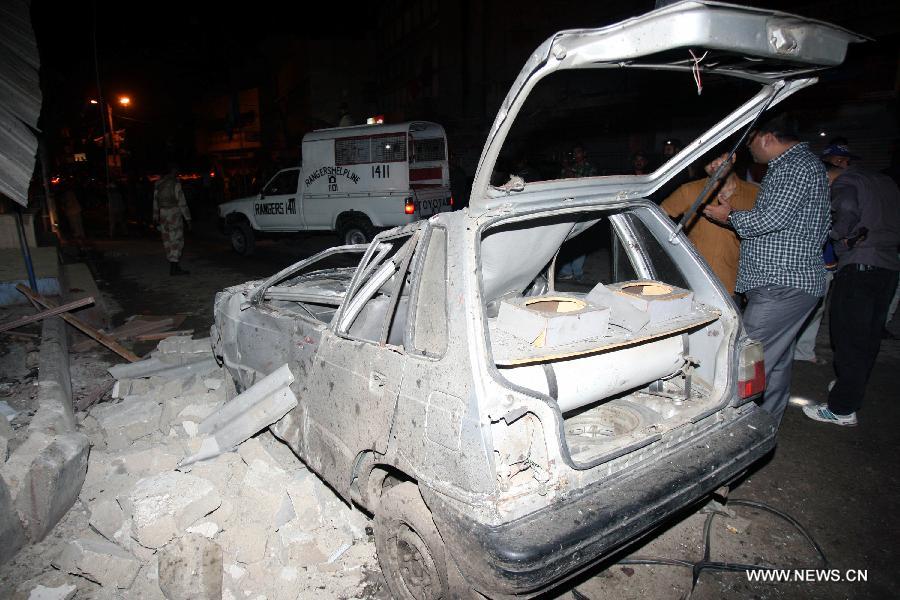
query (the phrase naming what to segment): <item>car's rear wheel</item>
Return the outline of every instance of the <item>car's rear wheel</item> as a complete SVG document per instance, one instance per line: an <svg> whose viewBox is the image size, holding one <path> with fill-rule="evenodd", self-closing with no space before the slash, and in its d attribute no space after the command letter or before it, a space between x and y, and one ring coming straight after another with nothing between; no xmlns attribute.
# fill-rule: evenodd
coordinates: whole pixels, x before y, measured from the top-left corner
<svg viewBox="0 0 900 600"><path fill-rule="evenodd" d="M433 600L472 597L468 587L459 583L456 577L448 582L448 568L456 569L451 559L447 554L442 540L435 526L429 510L425 504L416 484L408 482L401 482L385 490L379 501L375 519L375 539L378 558L387 584L394 598L398 600Z"/></svg>
<svg viewBox="0 0 900 600"><path fill-rule="evenodd" d="M346 220L339 229L339 235L344 245L368 244L373 238L376 231L368 219L362 217L350 220Z"/></svg>
<svg viewBox="0 0 900 600"><path fill-rule="evenodd" d="M231 225L229 229L229 238L232 247L235 252L243 256L248 256L252 254L255 248L255 236L251 226L247 222L241 221Z"/></svg>

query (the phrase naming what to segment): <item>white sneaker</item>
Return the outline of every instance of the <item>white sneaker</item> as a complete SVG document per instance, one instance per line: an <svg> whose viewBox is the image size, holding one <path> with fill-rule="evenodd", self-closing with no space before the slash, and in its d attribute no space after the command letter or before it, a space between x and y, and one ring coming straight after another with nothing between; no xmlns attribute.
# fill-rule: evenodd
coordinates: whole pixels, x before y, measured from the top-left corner
<svg viewBox="0 0 900 600"><path fill-rule="evenodd" d="M810 418L817 421L844 426L856 426L858 423L855 412L845 415L838 415L834 413L828 408L827 404L819 404L802 407L803 412Z"/></svg>

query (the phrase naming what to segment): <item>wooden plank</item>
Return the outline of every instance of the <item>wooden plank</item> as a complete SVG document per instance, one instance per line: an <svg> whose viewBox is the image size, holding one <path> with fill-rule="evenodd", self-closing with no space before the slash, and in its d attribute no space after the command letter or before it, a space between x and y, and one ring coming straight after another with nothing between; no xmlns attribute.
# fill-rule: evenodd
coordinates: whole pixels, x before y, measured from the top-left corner
<svg viewBox="0 0 900 600"><path fill-rule="evenodd" d="M193 329L189 329L187 330L170 331L144 334L139 335L134 338L137 341L153 341L160 340L174 336L193 335Z"/></svg>
<svg viewBox="0 0 900 600"><path fill-rule="evenodd" d="M31 323L85 306L94 302L93 297L87 297L69 303L44 310L36 314L24 316L9 322L0 324L0 332L4 332Z"/></svg>
<svg viewBox="0 0 900 600"><path fill-rule="evenodd" d="M104 345L130 362L139 362L141 358L129 350L118 343L117 341L87 324L76 317L67 313L63 313L59 316L68 323ZM17 284L16 289L22 293L33 303L39 304L45 308L54 308L54 303L26 286L22 284Z"/></svg>
<svg viewBox="0 0 900 600"><path fill-rule="evenodd" d="M109 332L110 336L120 341L135 338L140 335L170 329L174 324L173 319L167 318L156 320L146 320L138 318L128 322L124 325Z"/></svg>
<svg viewBox="0 0 900 600"><path fill-rule="evenodd" d="M188 315L180 314L168 316L134 315L128 318L124 324L112 330L102 332L119 341L134 339L141 335L164 329L177 329L185 320ZM96 346L97 342L92 339L83 339L71 346L72 351L77 352L86 351Z"/></svg>
<svg viewBox="0 0 900 600"><path fill-rule="evenodd" d="M5 335L16 337L24 339L40 339L41 336L38 334L23 332L10 331L1 332Z"/></svg>

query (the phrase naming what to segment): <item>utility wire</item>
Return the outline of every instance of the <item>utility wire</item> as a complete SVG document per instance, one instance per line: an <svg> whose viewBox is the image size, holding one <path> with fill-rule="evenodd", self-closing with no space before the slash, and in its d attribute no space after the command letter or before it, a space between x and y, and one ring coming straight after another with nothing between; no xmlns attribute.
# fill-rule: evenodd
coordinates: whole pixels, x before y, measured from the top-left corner
<svg viewBox="0 0 900 600"><path fill-rule="evenodd" d="M740 572L763 570L767 571L793 569L792 567L781 567L710 560L711 548L711 533L713 520L718 515L731 516L720 510L714 510L709 513L704 523L703 537L704 541L703 558L697 561L651 556L635 556L618 561L616 565L658 565L683 567L692 569L691 589L683 596L683 600L689 600L694 592L703 571ZM807 541L814 549L822 564L822 568L828 569L829 561L824 551L808 531L793 517L769 505L756 501L740 499L729 499L727 504L754 508L775 515L793 526ZM576 600L591 600L588 596L574 588L571 593Z"/></svg>

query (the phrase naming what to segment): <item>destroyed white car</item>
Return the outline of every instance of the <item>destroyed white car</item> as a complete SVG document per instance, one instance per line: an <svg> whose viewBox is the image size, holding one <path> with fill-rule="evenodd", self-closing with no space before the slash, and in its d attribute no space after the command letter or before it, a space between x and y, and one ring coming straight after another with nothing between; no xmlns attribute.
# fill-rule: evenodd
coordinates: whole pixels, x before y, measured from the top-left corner
<svg viewBox="0 0 900 600"><path fill-rule="evenodd" d="M682 2L609 27L557 33L529 58L505 100L491 130L476 174L469 210L442 214L379 234L370 245L338 246L283 270L267 280L233 287L216 295L213 337L216 352L242 391L287 364L298 404L271 428L341 496L374 514L377 551L389 587L396 598L459 598L476 591L491 598L535 595L595 564L679 510L732 481L774 446L778 424L754 402L765 388L761 346L746 337L736 306L689 241L654 204L644 199L701 154L749 124L766 107L815 82L810 72L843 62L848 43L863 39L840 28L786 14L709 2ZM686 78L738 79L756 86L754 95L650 175L592 177L491 186L490 177L511 124L538 80L564 69L626 70L651 68ZM555 280L556 253L568 243L603 230L611 237L607 282L565 292Z"/></svg>

